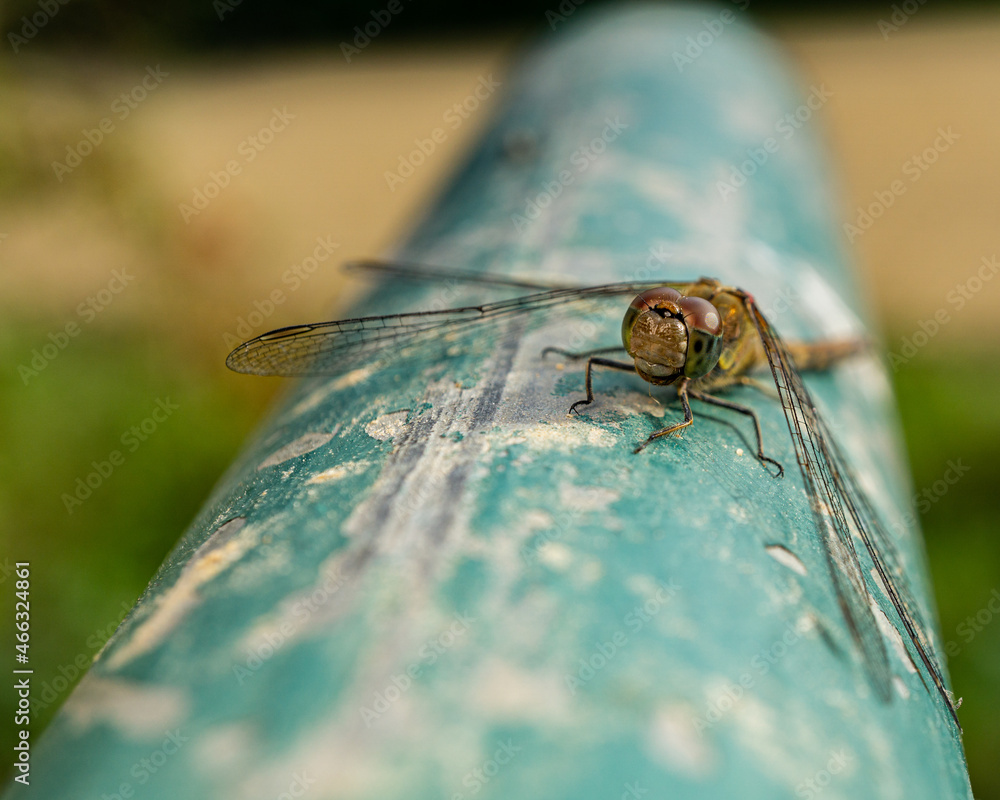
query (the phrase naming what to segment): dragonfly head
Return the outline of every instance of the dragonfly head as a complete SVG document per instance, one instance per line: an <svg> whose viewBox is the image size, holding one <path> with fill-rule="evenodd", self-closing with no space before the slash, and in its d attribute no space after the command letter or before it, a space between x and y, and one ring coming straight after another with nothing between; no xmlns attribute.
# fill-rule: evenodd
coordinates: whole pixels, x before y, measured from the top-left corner
<svg viewBox="0 0 1000 800"><path fill-rule="evenodd" d="M642 292L632 301L623 319L622 336L624 347L633 358L638 372L646 380L655 384L669 384L682 375L694 379L706 375L717 365L722 347L722 317L714 305L703 298L683 295L674 288L661 287Z"/></svg>

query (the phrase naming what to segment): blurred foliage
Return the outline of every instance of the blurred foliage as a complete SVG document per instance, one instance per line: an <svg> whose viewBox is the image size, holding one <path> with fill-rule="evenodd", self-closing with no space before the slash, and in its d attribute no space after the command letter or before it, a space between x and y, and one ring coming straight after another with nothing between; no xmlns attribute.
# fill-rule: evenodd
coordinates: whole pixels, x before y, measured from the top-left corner
<svg viewBox="0 0 1000 800"><path fill-rule="evenodd" d="M997 353L971 348L966 351L933 354L922 351L894 374L895 386L909 454L916 496L921 508L921 518L939 611L941 634L956 695L965 699L960 711L973 788L979 799L1000 797L1000 741L997 736L997 710L1000 706L1000 618L1000 539L997 535L997 488L1000 484L1000 377ZM968 469L952 486L943 481L950 462Z"/></svg>
<svg viewBox="0 0 1000 800"><path fill-rule="evenodd" d="M174 344L144 329L90 325L26 384L18 371L61 325L7 315L0 322L0 360L11 367L0 373L0 572L3 641L13 642L12 577L9 571L18 560L31 562L31 635L29 655L34 672L33 689L44 706L31 725L36 736L66 697L83 664L88 666L203 503L263 410L263 397L256 402L217 366L210 372L200 368ZM64 495L73 495L77 479L84 479L116 449L124 459L80 505L66 503ZM129 429L150 419L159 399L178 407L150 432L151 423L133 440ZM14 694L4 692L0 715L13 720ZM5 725L3 747L10 753L12 727Z"/></svg>

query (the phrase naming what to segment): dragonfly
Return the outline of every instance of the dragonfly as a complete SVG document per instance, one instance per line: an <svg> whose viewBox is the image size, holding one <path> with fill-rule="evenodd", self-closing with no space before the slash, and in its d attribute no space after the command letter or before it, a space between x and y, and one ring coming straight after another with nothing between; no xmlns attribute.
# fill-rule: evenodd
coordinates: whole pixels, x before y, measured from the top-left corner
<svg viewBox="0 0 1000 800"><path fill-rule="evenodd" d="M741 413L753 421L757 460L783 474L782 464L764 454L759 421L754 410L715 395L739 384L766 388L749 374L757 368L768 369L782 407L838 605L876 695L884 702L891 702L893 674L885 642L868 598L881 588L899 618L905 647L927 691L937 697L950 722L961 732L956 703L946 685L943 670L926 632L927 624L905 576L901 554L859 482L803 380L801 369L824 369L867 346L857 341L798 343L783 341L751 293L710 278L681 281L627 281L587 287L562 285L388 261L368 260L351 264L353 268L405 279L462 282L530 290L530 294L479 305L322 322L276 329L242 343L229 354L226 366L239 373L292 377L339 374L382 357L392 357L409 347L460 341L463 334L487 325L575 312L583 313L596 301L632 296L622 321L622 345L575 354L557 347L545 350L585 361L585 398L572 403L570 414L594 402L592 376L595 367L633 372L654 385L673 385L681 403L683 419L654 432L634 449L637 454L654 441L671 436L694 423L691 399ZM858 551L865 552L874 568L866 575ZM606 353L625 351L631 361L609 359Z"/></svg>

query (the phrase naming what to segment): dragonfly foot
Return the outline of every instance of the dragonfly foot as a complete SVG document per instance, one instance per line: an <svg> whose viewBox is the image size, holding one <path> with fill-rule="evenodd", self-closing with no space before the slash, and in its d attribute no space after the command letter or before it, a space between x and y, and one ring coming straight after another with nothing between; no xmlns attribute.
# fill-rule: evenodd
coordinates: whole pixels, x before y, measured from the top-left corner
<svg viewBox="0 0 1000 800"><path fill-rule="evenodd" d="M772 475L775 478L782 478L784 474L784 469L782 464L776 460L760 454L758 458L762 465L771 464L777 467L777 473ZM766 465L764 469L767 469Z"/></svg>
<svg viewBox="0 0 1000 800"><path fill-rule="evenodd" d="M568 414L570 416L574 414L574 413L578 415L577 407L591 404L594 400L588 399L578 401L574 402L570 407Z"/></svg>

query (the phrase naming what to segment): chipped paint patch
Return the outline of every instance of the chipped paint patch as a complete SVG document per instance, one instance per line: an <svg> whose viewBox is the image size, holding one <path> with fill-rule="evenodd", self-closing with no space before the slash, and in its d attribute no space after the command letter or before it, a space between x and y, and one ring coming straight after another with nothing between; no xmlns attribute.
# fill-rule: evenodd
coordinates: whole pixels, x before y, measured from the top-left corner
<svg viewBox="0 0 1000 800"><path fill-rule="evenodd" d="M251 629L244 634L234 648L241 660L247 651L257 651L263 643L273 642L276 638L283 643L322 628L347 613L352 595L348 585L350 580L346 565L350 559L346 552L340 551L326 558L321 564L314 581L301 589L286 596L271 613L262 616Z"/></svg>
<svg viewBox="0 0 1000 800"><path fill-rule="evenodd" d="M610 505L620 499L621 494L617 491L603 487L587 486L579 486L574 484L562 483L558 489L560 502L566 507L579 512L607 510Z"/></svg>
<svg viewBox="0 0 1000 800"><path fill-rule="evenodd" d="M664 418L667 412L667 406L659 399L651 394L651 386L644 395L641 391L633 391L623 392L613 398L613 407L615 411L623 415L652 417L658 419ZM667 401L672 398L668 394Z"/></svg>
<svg viewBox="0 0 1000 800"><path fill-rule="evenodd" d="M748 522L751 518L750 510L746 507L737 503L731 503L727 505L727 513L730 518L739 522L744 523Z"/></svg>
<svg viewBox="0 0 1000 800"><path fill-rule="evenodd" d="M597 583L604 575L604 566L598 559L590 559L581 566L577 573L577 577L580 583L584 585Z"/></svg>
<svg viewBox="0 0 1000 800"><path fill-rule="evenodd" d="M543 530L548 530L555 527L555 521L551 514L543 510L537 509L531 509L524 513L521 519L521 523L528 529L532 531Z"/></svg>
<svg viewBox="0 0 1000 800"><path fill-rule="evenodd" d="M367 379L373 372L373 367L369 365L364 367L353 370L335 379L330 386L331 391L338 391L342 389L357 385Z"/></svg>
<svg viewBox="0 0 1000 800"><path fill-rule="evenodd" d="M217 725L199 734L197 748L194 752L194 758L206 772L216 772L220 769L238 769L245 763L246 755L260 747L253 734L253 730L249 722L234 723Z"/></svg>
<svg viewBox="0 0 1000 800"><path fill-rule="evenodd" d="M803 717L795 715L800 698L789 707L782 709L789 718L785 718L773 703L767 702L755 693L747 692L734 707L731 715L736 731L736 742L751 758L755 755L761 771L778 780L792 785L802 780L801 756L815 749L815 743L809 740L810 731L797 723Z"/></svg>
<svg viewBox="0 0 1000 800"><path fill-rule="evenodd" d="M339 431L339 423L332 432L314 432L305 434L275 451L257 466L258 471L284 462L315 450L324 445Z"/></svg>
<svg viewBox="0 0 1000 800"><path fill-rule="evenodd" d="M569 711L568 695L562 676L555 671L529 670L497 658L492 658L484 664L467 687L470 693L469 704L482 710L495 721L514 721L535 722L550 721L565 718Z"/></svg>
<svg viewBox="0 0 1000 800"><path fill-rule="evenodd" d="M705 776L711 769L716 759L714 754L708 747L707 740L699 735L695 725L696 717L692 710L685 706L676 705L658 708L646 734L647 747L653 757L671 769L686 776L697 778Z"/></svg>
<svg viewBox="0 0 1000 800"><path fill-rule="evenodd" d="M245 518L239 517L224 523L192 555L174 584L155 599L152 612L125 635L127 639L113 651L107 661L109 669L117 669L158 645L200 601L200 588L241 558L257 542L258 536L255 527L244 528Z"/></svg>
<svg viewBox="0 0 1000 800"><path fill-rule="evenodd" d="M365 425L365 432L371 437L381 441L389 441L407 429L409 411L404 409L382 415Z"/></svg>
<svg viewBox="0 0 1000 800"><path fill-rule="evenodd" d="M564 571L571 565L573 558L572 551L564 544L550 541L542 544L537 551L539 560L547 566L556 571Z"/></svg>
<svg viewBox="0 0 1000 800"><path fill-rule="evenodd" d="M370 467L372 462L364 460L347 462L328 469L316 474L307 481L307 484L327 483L339 481L348 476L362 473Z"/></svg>
<svg viewBox="0 0 1000 800"><path fill-rule="evenodd" d="M645 597L653 595L656 591L659 585L657 579L650 575L646 574L632 574L625 581L625 585L629 592L641 597Z"/></svg>
<svg viewBox="0 0 1000 800"><path fill-rule="evenodd" d="M162 738L164 729L173 728L187 718L190 704L186 695L182 690L172 687L147 685L132 681L99 677L91 674L84 678L64 706L63 710L70 724L80 729L91 729L100 723L108 724L118 729L125 737L135 739Z"/></svg>
<svg viewBox="0 0 1000 800"><path fill-rule="evenodd" d="M495 430L488 434L493 445L506 446L518 444L526 444L537 450L572 450L579 446L602 447L610 448L619 444L618 438L602 427L586 422L566 421L542 423L525 428Z"/></svg>
<svg viewBox="0 0 1000 800"><path fill-rule="evenodd" d="M804 563L793 553L785 547L781 545L769 545L765 547L767 553L779 563L792 570L802 576L807 576L807 569Z"/></svg>
<svg viewBox="0 0 1000 800"><path fill-rule="evenodd" d="M347 372L332 381L326 383L312 392L287 412L290 417L297 417L309 411L323 403L330 395L342 389L359 384L371 376L373 369L370 365Z"/></svg>
<svg viewBox="0 0 1000 800"><path fill-rule="evenodd" d="M192 555L186 568L192 563L206 556L213 550L220 548L232 539L242 529L246 522L246 517L235 517L224 522L198 547Z"/></svg>

